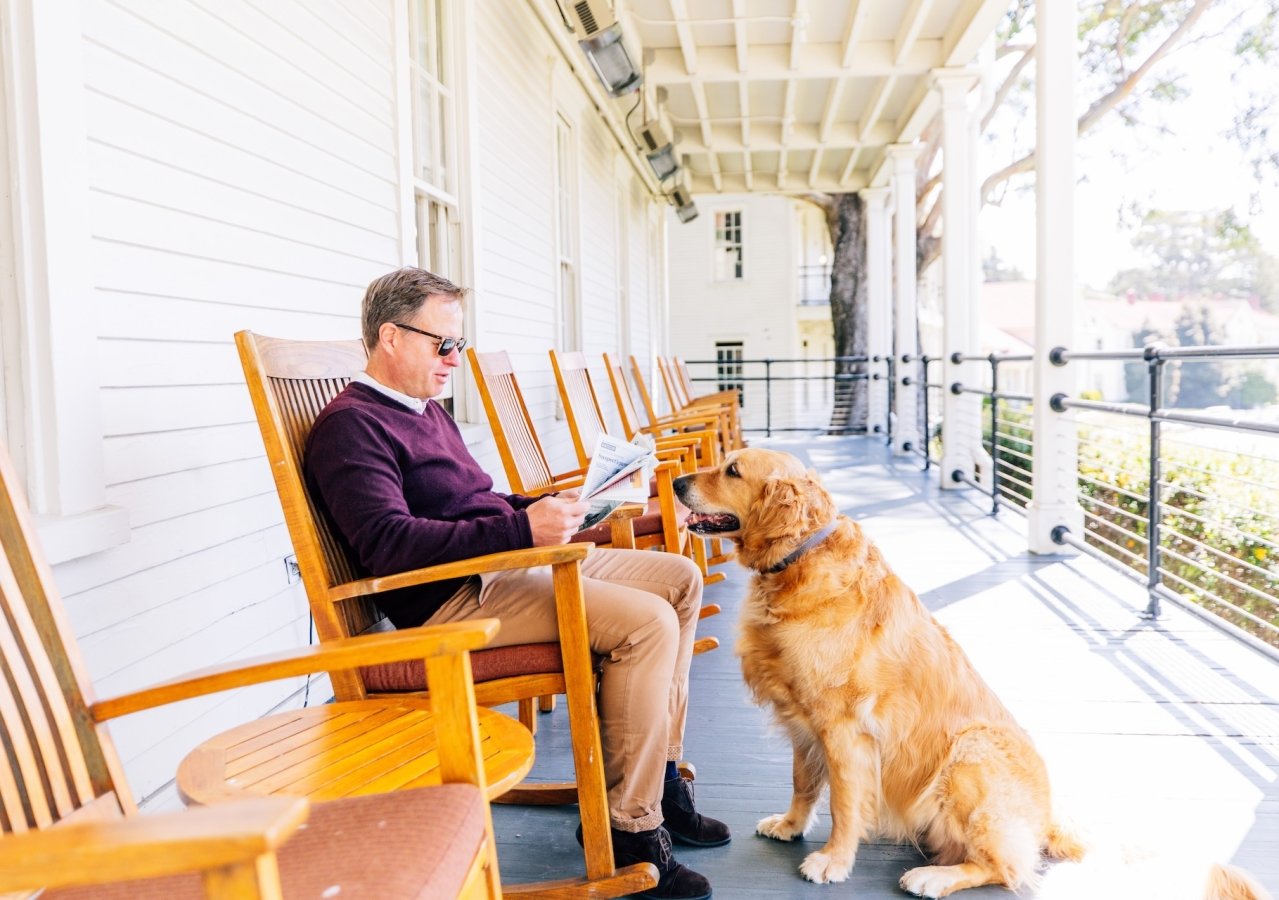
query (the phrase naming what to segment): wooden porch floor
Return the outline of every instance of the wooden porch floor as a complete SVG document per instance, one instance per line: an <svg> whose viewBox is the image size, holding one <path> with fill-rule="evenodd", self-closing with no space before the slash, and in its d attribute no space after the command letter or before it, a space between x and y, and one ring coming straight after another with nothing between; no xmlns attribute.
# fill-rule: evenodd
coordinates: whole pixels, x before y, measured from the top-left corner
<svg viewBox="0 0 1279 900"><path fill-rule="evenodd" d="M844 512L862 522L900 574L962 645L982 674L1033 735L1049 766L1057 802L1099 849L1083 867L1054 866L1037 889L1022 894L1039 898L1110 898L1196 896L1192 883L1202 860L1232 861L1248 870L1279 896L1279 664L1175 607L1153 624L1137 617L1146 600L1140 586L1091 558L1034 557L1024 552L1023 519L1011 511L991 519L988 500L972 492L939 492L936 469L926 476L914 461L893 459L874 438L804 438L752 442L795 453L818 470ZM726 580L707 589L705 600L722 604L724 613L701 622L700 633L718 635L723 647L693 660L691 708L685 754L698 768L698 808L731 824L734 842L720 849L676 848L681 861L710 878L717 898L899 898L898 877L922 860L912 847L885 843L862 845L851 879L843 885L812 885L796 869L805 855L823 844L831 826L825 808L808 840L785 844L752 835L758 818L787 808L791 759L786 741L745 693L732 647L736 615L747 581L747 571L729 563ZM582 868L575 839L576 808L493 807L504 883L561 877ZM540 721L534 777L567 777L571 767L563 705ZM1012 896L1002 888L986 887L961 894L975 899ZM1110 865L1123 851L1142 859L1137 865Z"/></svg>

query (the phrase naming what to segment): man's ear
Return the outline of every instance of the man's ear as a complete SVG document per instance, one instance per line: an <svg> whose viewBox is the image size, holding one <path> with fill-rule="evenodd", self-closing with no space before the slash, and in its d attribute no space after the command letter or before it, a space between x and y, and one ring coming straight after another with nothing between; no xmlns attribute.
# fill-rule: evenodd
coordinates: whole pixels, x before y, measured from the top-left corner
<svg viewBox="0 0 1279 900"><path fill-rule="evenodd" d="M392 322L384 322L379 326L378 335L378 346L389 345L393 346L400 330Z"/></svg>

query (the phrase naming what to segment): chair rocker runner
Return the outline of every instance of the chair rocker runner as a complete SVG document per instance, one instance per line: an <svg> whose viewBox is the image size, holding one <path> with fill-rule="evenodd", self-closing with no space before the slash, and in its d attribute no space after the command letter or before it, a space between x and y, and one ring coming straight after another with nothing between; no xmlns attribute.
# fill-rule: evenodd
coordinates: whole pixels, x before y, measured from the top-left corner
<svg viewBox="0 0 1279 900"><path fill-rule="evenodd" d="M532 761L532 740L526 729L493 711L475 708L467 651L483 646L498 629L494 619L420 629L415 634L378 634L218 666L122 696L95 701L49 569L36 543L34 526L7 455L0 450L0 660L7 677L0 680L0 735L7 750L0 763L0 893L39 891L46 900L134 900L140 898L319 896L336 885L344 895L502 897L477 722L502 719L525 772ZM445 685L449 702L429 705L437 741L435 786L317 803L296 797L255 797L177 813L139 816L105 723L118 716L228 689L350 665L357 657L376 663L412 658L424 661L433 683ZM423 852L408 860L396 849L410 842Z"/></svg>
<svg viewBox="0 0 1279 900"><path fill-rule="evenodd" d="M555 580L559 642L484 649L474 654L475 694L480 705L496 705L519 700L520 720L530 727L535 721L534 698L566 694L577 783L521 784L497 802L580 804L584 829L585 878L553 883L558 896L613 897L643 889L651 873L635 867L614 869L598 723L594 699L595 681L586 630L579 564L591 547L589 543L508 551L382 577L363 577L345 545L310 500L302 473L302 451L315 417L365 363L365 350L359 340L326 342L281 340L241 331L235 340L320 641L332 641L387 627L375 604L378 593L416 584L514 568L550 565ZM421 693L430 686L421 669L410 665L381 666L360 665L330 671L337 700ZM551 884L507 885L507 894L547 892Z"/></svg>

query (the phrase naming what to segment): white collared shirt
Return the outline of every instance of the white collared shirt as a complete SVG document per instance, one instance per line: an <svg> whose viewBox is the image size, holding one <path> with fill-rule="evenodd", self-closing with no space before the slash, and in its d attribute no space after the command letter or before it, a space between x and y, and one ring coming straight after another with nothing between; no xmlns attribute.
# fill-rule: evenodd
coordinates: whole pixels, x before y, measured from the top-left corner
<svg viewBox="0 0 1279 900"><path fill-rule="evenodd" d="M408 408L419 415L423 414L429 401L410 396L382 384L376 380L365 371L358 371L352 377L352 381L358 382L373 389Z"/></svg>

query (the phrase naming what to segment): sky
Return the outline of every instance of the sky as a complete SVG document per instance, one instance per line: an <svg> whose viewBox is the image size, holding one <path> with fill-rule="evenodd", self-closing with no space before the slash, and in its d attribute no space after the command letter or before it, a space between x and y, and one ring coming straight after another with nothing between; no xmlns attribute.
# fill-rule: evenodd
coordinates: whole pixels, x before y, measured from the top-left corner
<svg viewBox="0 0 1279 900"><path fill-rule="evenodd" d="M1145 209L1184 210L1218 210L1231 207L1249 223L1267 251L1279 255L1279 190L1272 185L1262 189L1262 204L1252 209L1250 194L1258 188L1252 168L1235 142L1227 134L1239 103L1240 87L1231 77L1239 74L1239 63L1229 51L1229 42L1218 39L1185 47L1161 61L1161 66L1184 73L1182 84L1189 90L1188 98L1160 106L1153 118L1166 128L1165 134L1152 127L1129 128L1113 112L1076 146L1076 242L1077 272L1080 285L1103 289L1117 271L1142 263L1131 247L1131 232L1119 223L1119 209L1135 201ZM1002 259L1032 277L1035 270L1034 190L1032 185L1007 193L1001 206L983 208L979 224L983 259L994 246ZM980 177L999 168L998 159L1008 160L1006 145L997 136L994 145L984 145L979 160ZM1247 77L1264 77L1259 67L1254 66ZM1033 130L1033 113L1025 119Z"/></svg>

